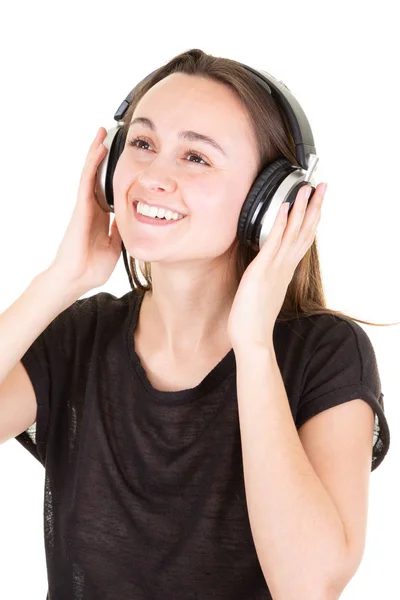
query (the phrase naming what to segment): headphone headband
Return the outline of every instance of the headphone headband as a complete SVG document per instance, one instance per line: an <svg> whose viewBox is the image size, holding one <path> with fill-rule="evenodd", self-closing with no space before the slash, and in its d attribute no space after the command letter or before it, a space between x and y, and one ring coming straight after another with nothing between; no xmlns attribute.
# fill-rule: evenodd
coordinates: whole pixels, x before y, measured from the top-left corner
<svg viewBox="0 0 400 600"><path fill-rule="evenodd" d="M281 81L279 81L267 72L256 69L239 62L253 77L273 98L282 109L288 121L295 144L296 157L299 164L303 169L308 170L310 155L316 155L315 143L309 122L302 108L287 86ZM132 102L137 88L151 78L156 71L156 69L147 76L131 90L125 99L118 108L114 115L115 121L121 121Z"/></svg>

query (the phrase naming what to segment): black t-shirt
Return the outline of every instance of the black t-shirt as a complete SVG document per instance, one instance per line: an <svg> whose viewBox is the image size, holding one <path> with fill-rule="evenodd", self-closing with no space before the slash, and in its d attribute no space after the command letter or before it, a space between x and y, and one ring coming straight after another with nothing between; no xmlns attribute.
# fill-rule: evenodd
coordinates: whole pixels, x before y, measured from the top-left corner
<svg viewBox="0 0 400 600"><path fill-rule="evenodd" d="M45 547L50 600L263 600L272 599L255 552L246 505L236 387L236 361L232 349L196 387L176 392L158 391L151 385L135 351L133 334L143 296L131 291L120 298L104 292L77 301L58 315L21 358L35 389L38 407L36 424L15 438L45 466L44 513ZM297 429L314 414L352 399L363 398L375 410L375 434L371 471L381 463L389 447L389 429L383 410L383 398L374 350L365 331L354 321L326 314L276 322L273 340L276 355Z"/></svg>

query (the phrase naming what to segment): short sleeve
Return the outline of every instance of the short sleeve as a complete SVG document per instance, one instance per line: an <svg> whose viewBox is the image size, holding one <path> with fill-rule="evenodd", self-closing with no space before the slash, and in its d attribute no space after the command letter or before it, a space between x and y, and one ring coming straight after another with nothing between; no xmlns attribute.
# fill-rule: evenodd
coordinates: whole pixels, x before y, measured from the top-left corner
<svg viewBox="0 0 400 600"><path fill-rule="evenodd" d="M44 466L46 461L47 437L51 416L55 414L64 387L68 385L74 371L80 360L78 342L87 326L88 320L83 318L86 313L90 297L78 300L56 317L36 339L21 358L21 362L27 372L35 392L37 405L37 415L35 424L14 438L21 444Z"/></svg>
<svg viewBox="0 0 400 600"><path fill-rule="evenodd" d="M304 383L297 410L296 423L297 430L310 418L323 411L332 407L354 399L360 398L366 401L372 408L375 414L374 438L371 471L375 470L385 457L390 445L390 433L384 410L384 404L380 378L374 348L367 334L362 327L352 320L341 319L341 322L323 333L305 366Z"/></svg>
<svg viewBox="0 0 400 600"><path fill-rule="evenodd" d="M33 343L21 359L21 361L30 379L35 392L37 405L37 414L35 423L15 438L20 443L38 460L45 466L46 442L46 432L49 418L50 402L50 379L49 352L51 352L51 344L50 337L51 326L49 326Z"/></svg>

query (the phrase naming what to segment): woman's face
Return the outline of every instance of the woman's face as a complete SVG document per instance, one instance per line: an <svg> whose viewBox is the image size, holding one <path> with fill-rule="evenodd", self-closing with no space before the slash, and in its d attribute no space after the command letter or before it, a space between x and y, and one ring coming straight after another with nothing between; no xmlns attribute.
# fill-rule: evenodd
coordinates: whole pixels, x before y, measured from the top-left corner
<svg viewBox="0 0 400 600"><path fill-rule="evenodd" d="M224 255L235 241L239 215L247 194L256 176L259 158L255 138L244 108L232 90L223 84L200 77L181 73L174 73L156 84L142 98L133 114L124 149L119 158L113 178L115 217L123 240L129 254L140 260L170 262L211 259ZM155 226L142 223L136 219L134 202L138 200L161 207L167 207L187 216L173 225ZM221 149L201 139L186 140L181 132L195 132L213 139ZM147 120L133 122L139 118Z"/></svg>

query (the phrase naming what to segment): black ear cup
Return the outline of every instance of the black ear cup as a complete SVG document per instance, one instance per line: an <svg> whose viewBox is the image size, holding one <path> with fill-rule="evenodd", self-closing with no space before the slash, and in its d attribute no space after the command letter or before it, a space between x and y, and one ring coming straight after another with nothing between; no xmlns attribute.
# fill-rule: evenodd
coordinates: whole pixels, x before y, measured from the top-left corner
<svg viewBox="0 0 400 600"><path fill-rule="evenodd" d="M299 172L299 179L304 180L304 176L299 168L293 165L286 158L280 158L267 166L255 180L245 200L239 217L237 234L240 244L246 245L258 251L260 248L260 235L262 223L271 204L274 200L274 209L277 213L282 202L287 201L290 205L290 209L296 197L299 190L303 185L307 185L306 181L300 181L289 186L289 191L278 198L275 197L277 190L288 176L297 171Z"/></svg>
<svg viewBox="0 0 400 600"><path fill-rule="evenodd" d="M116 133L114 137L110 148L105 178L105 196L107 204L112 212L114 212L113 178L115 169L119 158L124 148L126 137L122 126Z"/></svg>

